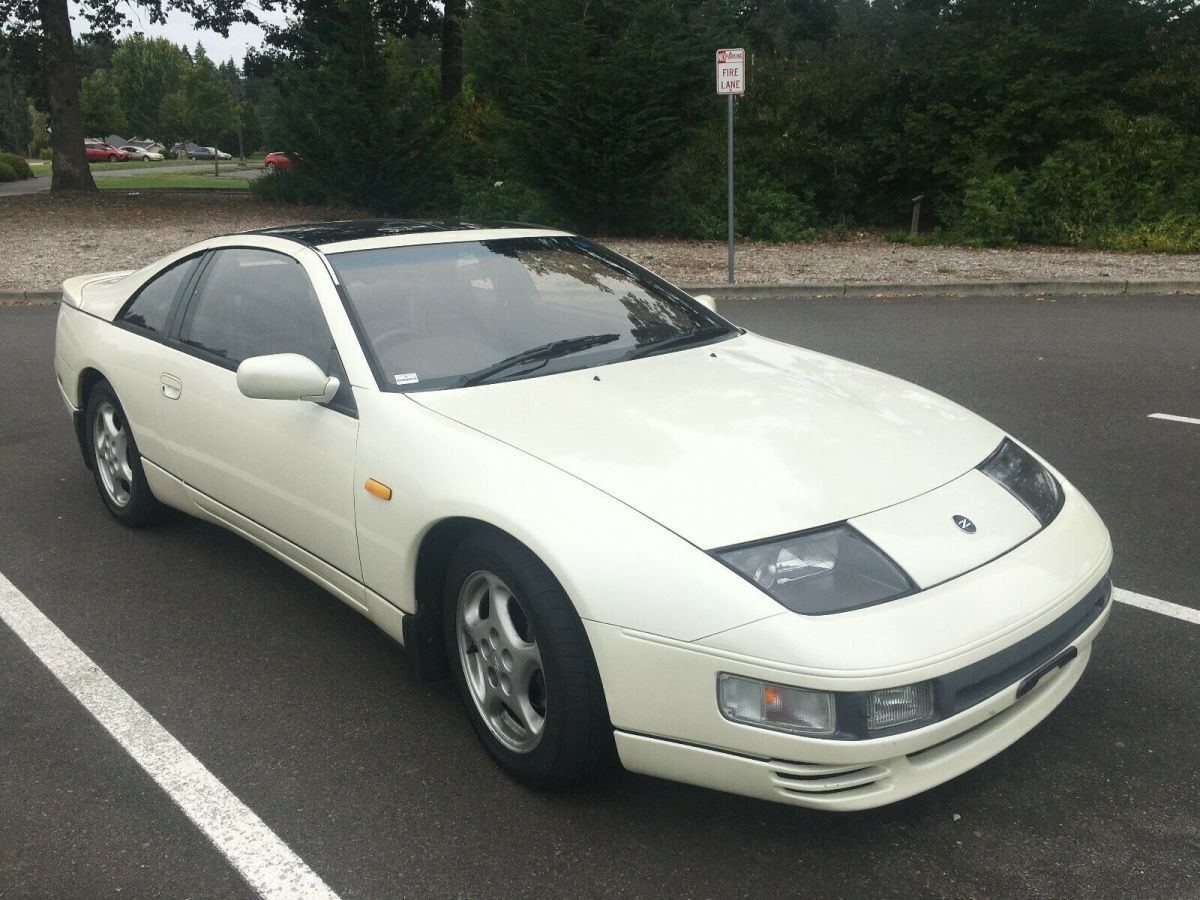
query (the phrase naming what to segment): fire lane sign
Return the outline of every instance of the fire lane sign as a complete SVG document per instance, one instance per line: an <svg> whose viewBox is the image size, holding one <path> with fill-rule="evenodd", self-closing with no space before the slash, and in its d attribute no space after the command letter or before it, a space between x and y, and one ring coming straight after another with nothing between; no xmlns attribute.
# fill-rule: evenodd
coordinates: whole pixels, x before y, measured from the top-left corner
<svg viewBox="0 0 1200 900"><path fill-rule="evenodd" d="M745 93L745 51L741 48L717 49L716 54L716 82L718 95L735 94L741 95Z"/></svg>

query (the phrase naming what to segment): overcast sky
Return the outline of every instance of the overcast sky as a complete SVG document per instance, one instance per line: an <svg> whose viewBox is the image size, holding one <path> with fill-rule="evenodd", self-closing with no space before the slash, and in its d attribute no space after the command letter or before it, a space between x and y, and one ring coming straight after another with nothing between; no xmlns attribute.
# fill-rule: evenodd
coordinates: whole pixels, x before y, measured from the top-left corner
<svg viewBox="0 0 1200 900"><path fill-rule="evenodd" d="M116 35L118 39L129 33L138 32L150 37L164 37L174 43L194 48L197 42L202 43L209 57L219 63L231 58L240 66L248 47L259 47L263 32L259 27L239 24L231 27L228 39L214 32L196 29L188 15L175 11L169 12L166 24L150 24L144 12L136 4L129 4L124 7L124 12L134 23L133 28ZM77 36L89 30L87 21L78 13L75 5L72 1L73 29ZM284 17L279 13L260 13L259 17L265 21L282 22Z"/></svg>

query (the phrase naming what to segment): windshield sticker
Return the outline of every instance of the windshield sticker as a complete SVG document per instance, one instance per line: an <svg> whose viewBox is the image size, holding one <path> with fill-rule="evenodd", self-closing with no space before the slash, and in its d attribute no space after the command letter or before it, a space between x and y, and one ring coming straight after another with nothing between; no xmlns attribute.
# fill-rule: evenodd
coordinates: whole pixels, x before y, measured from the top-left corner
<svg viewBox="0 0 1200 900"><path fill-rule="evenodd" d="M397 385L401 385L414 384L420 382L417 373L402 373L394 375L394 383Z"/></svg>

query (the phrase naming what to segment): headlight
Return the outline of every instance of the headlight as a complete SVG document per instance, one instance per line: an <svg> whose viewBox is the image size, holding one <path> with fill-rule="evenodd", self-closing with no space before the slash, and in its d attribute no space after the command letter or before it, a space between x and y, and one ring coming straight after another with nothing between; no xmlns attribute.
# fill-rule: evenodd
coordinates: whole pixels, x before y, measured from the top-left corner
<svg viewBox="0 0 1200 900"><path fill-rule="evenodd" d="M1030 454L1007 437L992 455L977 468L982 471L1024 504L1043 526L1047 525L1055 518L1062 506L1064 497L1061 486L1050 472Z"/></svg>
<svg viewBox="0 0 1200 900"><path fill-rule="evenodd" d="M792 611L805 614L828 614L859 608L905 595L915 590L915 586L900 568L864 537L847 524L828 529L774 540L759 544L712 551L715 556Z"/></svg>

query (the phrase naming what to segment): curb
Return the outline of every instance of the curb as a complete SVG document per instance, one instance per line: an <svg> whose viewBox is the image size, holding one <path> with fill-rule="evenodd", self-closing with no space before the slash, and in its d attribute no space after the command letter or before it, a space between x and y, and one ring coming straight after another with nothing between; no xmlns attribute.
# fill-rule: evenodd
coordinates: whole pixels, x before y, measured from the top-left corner
<svg viewBox="0 0 1200 900"><path fill-rule="evenodd" d="M1035 294L1044 295L1076 295L1093 294L1116 295L1177 294L1200 294L1200 280L1125 280L1097 279L1074 281L992 281L913 283L862 283L730 285L726 284L691 285L683 288L690 294L707 293L718 299L776 299L841 297L858 298L928 296L980 297Z"/></svg>
<svg viewBox="0 0 1200 900"><path fill-rule="evenodd" d="M62 299L62 290L55 291L0 291L0 306L57 305Z"/></svg>

